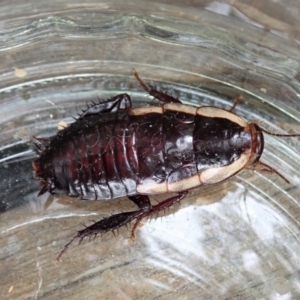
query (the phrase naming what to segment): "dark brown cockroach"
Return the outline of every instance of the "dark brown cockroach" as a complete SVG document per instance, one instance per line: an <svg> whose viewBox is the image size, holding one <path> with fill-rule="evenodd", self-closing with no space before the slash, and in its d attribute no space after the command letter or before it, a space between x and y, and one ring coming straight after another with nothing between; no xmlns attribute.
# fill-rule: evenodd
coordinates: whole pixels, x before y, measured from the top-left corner
<svg viewBox="0 0 300 300"><path fill-rule="evenodd" d="M85 200L108 200L126 196L137 205L138 210L116 214L101 220L82 230L66 245L57 258L59 260L72 242L77 238L81 241L86 237L114 230L134 220L136 220L131 233L133 238L136 227L141 220L171 206L185 197L191 188L219 183L233 176L243 169L261 170L275 173L288 182L284 177L273 168L260 161L264 146L264 133L281 137L294 137L300 134L273 134L255 124L247 122L232 112L223 109L211 106L197 107L183 104L178 100L168 95L149 88L139 77L134 69L132 73L145 91L162 102L163 106L137 107L133 109L130 97L126 94L120 94L106 101L90 106L68 127L60 131L54 136L46 139L33 137L32 139L39 157L33 161L35 176L40 182L40 196L46 192L55 193L63 193L71 197L78 197ZM174 192L179 194L169 198L156 205L150 204L149 195L165 193Z"/></svg>

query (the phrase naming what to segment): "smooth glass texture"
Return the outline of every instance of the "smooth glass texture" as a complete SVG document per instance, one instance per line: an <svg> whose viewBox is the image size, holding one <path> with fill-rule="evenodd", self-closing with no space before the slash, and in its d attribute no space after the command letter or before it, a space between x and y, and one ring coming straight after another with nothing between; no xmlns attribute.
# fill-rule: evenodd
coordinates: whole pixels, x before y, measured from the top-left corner
<svg viewBox="0 0 300 300"><path fill-rule="evenodd" d="M136 209L128 199L119 199L112 201L85 201L46 194L38 198L38 183L34 180L31 159L35 156L30 141L31 136L50 136L67 123L91 102L125 92L129 93L135 105L146 105L157 103L142 90L131 74L131 69L135 68L146 82L181 99L185 103L198 106L209 105L230 109L237 95L243 95L243 100L234 111L247 120L256 122L268 130L277 133L300 133L300 30L300 1L209 0L184 2L171 1L11 1L1 1L0 19L0 165L0 299L271 299L299 299L300 295L300 235L300 138L282 138L266 135L262 161L272 166L289 180L289 185L276 175L245 170L223 184L192 190L186 199L157 218L147 220L138 228L135 242L129 241L130 230L122 227L116 237L111 232L92 241L85 240L78 246L74 243L58 265L54 259L64 246L83 225L118 212ZM152 196L153 203L165 199L168 195Z"/></svg>

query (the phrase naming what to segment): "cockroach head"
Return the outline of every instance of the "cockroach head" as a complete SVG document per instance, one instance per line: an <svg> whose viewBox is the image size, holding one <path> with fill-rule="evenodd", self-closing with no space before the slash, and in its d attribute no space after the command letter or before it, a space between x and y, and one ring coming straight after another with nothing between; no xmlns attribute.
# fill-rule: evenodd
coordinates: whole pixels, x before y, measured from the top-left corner
<svg viewBox="0 0 300 300"><path fill-rule="evenodd" d="M248 164L247 167L255 170L262 171L266 171L271 173L275 173L288 183L289 183L288 179L286 178L274 168L260 161L260 158L264 148L264 138L263 133L274 136L281 137L300 137L300 134L286 134L274 133L270 132L254 123L250 123L249 125L250 131L252 138L252 143L251 156Z"/></svg>

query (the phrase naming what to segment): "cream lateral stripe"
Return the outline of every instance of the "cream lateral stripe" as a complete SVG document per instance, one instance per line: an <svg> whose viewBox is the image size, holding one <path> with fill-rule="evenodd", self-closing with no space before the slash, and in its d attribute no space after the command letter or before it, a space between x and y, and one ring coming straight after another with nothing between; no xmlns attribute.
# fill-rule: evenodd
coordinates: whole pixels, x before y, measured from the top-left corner
<svg viewBox="0 0 300 300"><path fill-rule="evenodd" d="M163 108L159 106L151 106L147 107L143 107L131 108L128 113L130 115L143 115L153 113L163 114Z"/></svg>
<svg viewBox="0 0 300 300"><path fill-rule="evenodd" d="M234 114L230 112L220 108L209 106L204 106L197 109L197 114L202 116L214 118L221 118L228 119L233 122L236 123L242 127L246 127L247 126L247 122L241 118Z"/></svg>
<svg viewBox="0 0 300 300"><path fill-rule="evenodd" d="M185 113L193 115L196 115L197 109L198 108L193 106L187 105L186 105L178 103L167 103L163 105L163 109L166 110L176 111Z"/></svg>
<svg viewBox="0 0 300 300"><path fill-rule="evenodd" d="M141 184L137 186L137 191L142 194L157 194L169 192L179 192L183 191L197 187L201 185L201 183L199 179L199 175L198 174L189 178L181 180L177 182L169 184L165 183L155 184L156 183L146 184Z"/></svg>
<svg viewBox="0 0 300 300"><path fill-rule="evenodd" d="M141 194L157 194L164 193L168 192L167 185L167 184L168 183L164 182L159 184L154 183L144 184L137 185L137 192Z"/></svg>
<svg viewBox="0 0 300 300"><path fill-rule="evenodd" d="M174 183L168 184L168 192L179 192L183 191L197 187L201 185L201 183L199 179L199 175L197 174L187 179L183 179L179 181Z"/></svg>
<svg viewBox="0 0 300 300"><path fill-rule="evenodd" d="M213 184L218 183L227 179L235 174L244 168L244 167L248 162L251 155L251 153L247 154L242 154L239 159L238 159L230 165L223 167L214 168L210 168L206 170L199 174L200 182L203 184Z"/></svg>

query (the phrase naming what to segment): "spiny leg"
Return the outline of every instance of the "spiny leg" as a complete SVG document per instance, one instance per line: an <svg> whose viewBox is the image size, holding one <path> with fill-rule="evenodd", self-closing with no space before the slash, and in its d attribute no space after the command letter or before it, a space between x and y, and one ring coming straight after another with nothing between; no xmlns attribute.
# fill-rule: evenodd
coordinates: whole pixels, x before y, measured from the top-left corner
<svg viewBox="0 0 300 300"><path fill-rule="evenodd" d="M128 196L128 198L136 204L140 209L141 210L146 211L150 209L151 209L152 206L150 201L149 196L145 195L137 195L135 196Z"/></svg>
<svg viewBox="0 0 300 300"><path fill-rule="evenodd" d="M236 97L233 105L228 111L230 112L234 112L233 111L238 104L243 100L243 97L240 95Z"/></svg>
<svg viewBox="0 0 300 300"><path fill-rule="evenodd" d="M128 212L120 213L101 220L89 226L78 232L78 234L65 245L63 249L59 254L55 260L60 261L62 256L67 250L74 240L78 238L80 244L85 237L96 235L100 233L105 233L109 231L112 231L121 227L136 219L136 221L132 229L131 234L131 238L134 239L135 235L135 231L138 225L143 218L147 217L166 209L182 199L186 196L188 192L187 191L181 193L176 196L167 199L161 202L154 206L151 205L149 198L147 195L130 196L129 199L133 201L140 209L140 210Z"/></svg>
<svg viewBox="0 0 300 300"><path fill-rule="evenodd" d="M169 95L151 88L149 88L139 76L136 70L134 69L132 69L131 73L137 80L143 89L151 95L157 99L163 102L168 103L182 103L180 100L173 97ZM232 107L227 111L232 112L238 104L243 100L243 97L240 95L235 98L235 101Z"/></svg>
<svg viewBox="0 0 300 300"><path fill-rule="evenodd" d="M132 104L130 96L127 94L120 94L111 98L106 101L98 103L99 104L94 104L90 106L79 115L79 119L82 119L88 116L95 115L103 113L111 112L115 112L119 110L131 108Z"/></svg>
<svg viewBox="0 0 300 300"><path fill-rule="evenodd" d="M258 161L253 165L246 167L246 168L259 171L265 171L271 173L275 173L285 181L288 183L290 183L287 178L286 178L274 168L260 161ZM288 134L274 133L267 130L261 127L258 127L260 131L269 135L280 137L300 137L300 134Z"/></svg>
<svg viewBox="0 0 300 300"><path fill-rule="evenodd" d="M277 170L270 166L260 161L253 165L245 168L258 171L265 171L270 173L274 173L276 174L289 184L290 183L288 179L286 178L280 173Z"/></svg>
<svg viewBox="0 0 300 300"><path fill-rule="evenodd" d="M139 76L136 70L134 69L132 69L132 75L135 76L135 77L143 89L147 92L152 96L161 101L167 103L181 103L181 101L171 96L164 93L148 87Z"/></svg>
<svg viewBox="0 0 300 300"><path fill-rule="evenodd" d="M152 208L148 195L138 195L136 196L130 196L129 199L135 203L139 208L139 210L135 211L119 213L103 219L89 226L78 232L78 234L68 243L64 247L55 260L59 261L64 253L65 253L74 240L78 238L80 244L84 238L90 236L96 235L101 233L101 234L118 229L122 226L127 224L133 220L138 218L146 212Z"/></svg>
<svg viewBox="0 0 300 300"><path fill-rule="evenodd" d="M49 143L54 136L52 136L45 138L33 136L30 139L34 146L35 150L38 154L42 153L45 149L47 144L49 144Z"/></svg>
<svg viewBox="0 0 300 300"><path fill-rule="evenodd" d="M188 192L187 191L180 193L173 197L167 199L151 207L150 208L150 209L144 211L141 215L136 218L137 219L131 231L131 239L134 240L135 238L135 231L138 225L143 218L148 217L161 211L166 209L170 207L177 202L181 201L187 194Z"/></svg>

